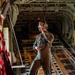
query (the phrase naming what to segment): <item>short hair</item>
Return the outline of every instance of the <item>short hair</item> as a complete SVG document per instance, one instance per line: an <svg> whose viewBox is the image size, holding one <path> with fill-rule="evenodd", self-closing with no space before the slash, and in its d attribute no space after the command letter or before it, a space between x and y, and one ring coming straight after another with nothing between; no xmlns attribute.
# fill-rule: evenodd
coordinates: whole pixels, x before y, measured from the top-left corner
<svg viewBox="0 0 75 75"><path fill-rule="evenodd" d="M43 20L39 20L39 22L41 22L45 23L47 21Z"/></svg>
<svg viewBox="0 0 75 75"><path fill-rule="evenodd" d="M48 25L46 21L45 20L41 20L38 22L43 22L44 23L43 26L47 29L48 29Z"/></svg>

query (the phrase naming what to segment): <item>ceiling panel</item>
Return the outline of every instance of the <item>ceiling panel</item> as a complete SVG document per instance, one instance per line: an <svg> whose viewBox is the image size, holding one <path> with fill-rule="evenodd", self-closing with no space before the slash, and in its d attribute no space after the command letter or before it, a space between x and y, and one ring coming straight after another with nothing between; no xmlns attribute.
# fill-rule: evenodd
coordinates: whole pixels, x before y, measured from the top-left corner
<svg viewBox="0 0 75 75"><path fill-rule="evenodd" d="M75 0L36 0L34 1L43 2L75 2Z"/></svg>
<svg viewBox="0 0 75 75"><path fill-rule="evenodd" d="M41 2L45 3L43 2L48 2L61 3L75 3L75 0L16 0L15 3L18 4L27 4L33 2L38 2L43 3Z"/></svg>

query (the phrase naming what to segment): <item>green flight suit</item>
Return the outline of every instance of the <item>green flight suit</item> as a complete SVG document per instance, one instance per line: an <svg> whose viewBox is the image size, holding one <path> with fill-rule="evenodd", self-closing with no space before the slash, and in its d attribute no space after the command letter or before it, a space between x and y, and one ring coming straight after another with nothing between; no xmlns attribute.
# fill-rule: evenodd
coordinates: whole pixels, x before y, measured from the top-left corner
<svg viewBox="0 0 75 75"><path fill-rule="evenodd" d="M46 32L45 33L45 34L47 38L44 37L42 33L40 33L40 34L36 36L36 39L33 45L33 47L34 51L36 46L40 46L42 49L41 50L37 50L37 54L31 65L30 70L30 75L37 75L39 69L42 65L43 71L44 69L44 74L47 75L51 75L51 51L52 43L54 39L54 35L52 33ZM49 40L50 42L51 43L48 42Z"/></svg>

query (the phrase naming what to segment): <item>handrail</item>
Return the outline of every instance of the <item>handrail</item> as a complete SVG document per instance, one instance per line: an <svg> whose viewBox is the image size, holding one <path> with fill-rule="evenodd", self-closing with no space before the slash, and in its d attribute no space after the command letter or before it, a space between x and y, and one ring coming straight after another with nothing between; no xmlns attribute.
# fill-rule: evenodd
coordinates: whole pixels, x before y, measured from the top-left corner
<svg viewBox="0 0 75 75"><path fill-rule="evenodd" d="M14 31L12 22L9 14L10 26L10 27L14 36L15 41L19 54L22 65L23 67L24 65L23 64L22 57L21 56L19 47L17 41L16 36ZM20 66L14 66L14 67L18 68L16 67L22 67Z"/></svg>

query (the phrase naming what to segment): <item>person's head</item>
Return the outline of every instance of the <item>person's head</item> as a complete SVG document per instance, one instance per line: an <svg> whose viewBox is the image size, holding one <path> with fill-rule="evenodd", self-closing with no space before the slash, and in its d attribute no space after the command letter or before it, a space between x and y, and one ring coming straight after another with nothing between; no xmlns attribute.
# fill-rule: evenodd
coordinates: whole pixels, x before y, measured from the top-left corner
<svg viewBox="0 0 75 75"><path fill-rule="evenodd" d="M43 20L41 21L39 21L39 23L38 28L40 32L42 30L45 31L48 29L48 24Z"/></svg>

